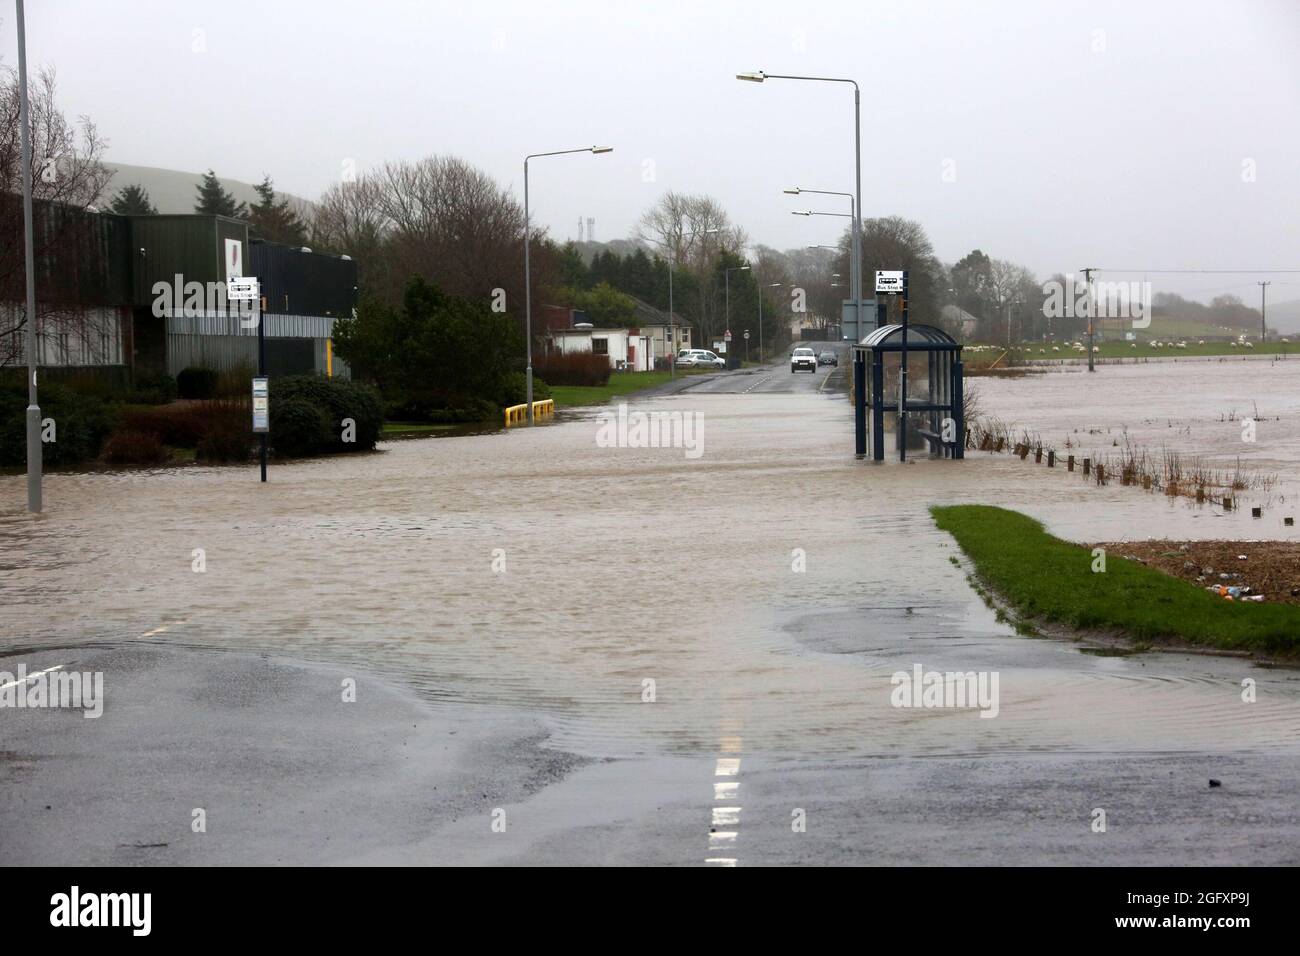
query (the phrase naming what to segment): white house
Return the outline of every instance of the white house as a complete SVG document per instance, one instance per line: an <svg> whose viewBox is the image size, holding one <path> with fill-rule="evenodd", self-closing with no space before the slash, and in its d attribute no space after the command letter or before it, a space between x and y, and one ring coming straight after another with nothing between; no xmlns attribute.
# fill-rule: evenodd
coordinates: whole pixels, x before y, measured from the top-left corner
<svg viewBox="0 0 1300 956"><path fill-rule="evenodd" d="M611 368L638 371L653 370L654 358L651 338L637 329L599 329L591 327L588 323L578 323L575 327L566 329L552 329L547 332L548 348L563 354L589 352L607 356Z"/></svg>

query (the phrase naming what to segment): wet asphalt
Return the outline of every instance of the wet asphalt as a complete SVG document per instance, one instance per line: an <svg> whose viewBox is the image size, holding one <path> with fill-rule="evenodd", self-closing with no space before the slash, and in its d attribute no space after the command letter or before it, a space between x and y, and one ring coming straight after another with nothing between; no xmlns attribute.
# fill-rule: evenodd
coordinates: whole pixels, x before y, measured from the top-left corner
<svg viewBox="0 0 1300 956"><path fill-rule="evenodd" d="M1295 672L1263 670L1242 659L1153 654L1089 657L1067 642L1018 638L975 598L923 502L1034 493L1028 509L1077 521L1080 506L1051 479L992 458L967 473L941 462L877 469L844 463L843 359L838 369L792 375L787 364L687 377L644 400L645 407L702 409L709 443L702 468L665 453L594 450L587 419L530 433L405 443L378 457L281 467L269 488L248 490L231 470L200 469L159 477L74 476L52 480L52 514L37 525L5 515L11 579L29 565L41 571L6 591L13 634L0 653L0 670L86 670L104 674L104 716L92 720L71 709L0 709L0 864L306 864L641 865L1294 864L1300 861L1300 812L1292 789L1300 769L1300 695ZM993 721L970 711L898 711L889 705L890 673L916 663L1002 673L1002 715ZM693 489L680 520L664 528L621 499L581 496L581 489L673 491L674 478ZM702 572L709 597L684 611L667 589ZM493 578L487 562L495 544L510 550L510 577ZM808 574L790 574L790 545L808 549ZM207 545L208 573L191 574L190 547ZM1259 682L1259 703L1242 705L1238 689L1246 677ZM1128 508L1121 490L1102 489L1098 507ZM871 481L909 495L871 497ZM534 490L531 505L508 498L520 486ZM617 603L591 596L616 581ZM657 680L658 700L645 701L646 676Z"/></svg>

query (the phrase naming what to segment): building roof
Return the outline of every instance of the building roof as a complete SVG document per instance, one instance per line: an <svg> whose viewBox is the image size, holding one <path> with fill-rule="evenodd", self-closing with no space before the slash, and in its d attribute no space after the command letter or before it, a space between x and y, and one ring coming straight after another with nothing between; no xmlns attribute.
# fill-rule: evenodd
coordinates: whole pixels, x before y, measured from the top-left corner
<svg viewBox="0 0 1300 956"><path fill-rule="evenodd" d="M628 296L635 304L634 319L636 325L682 325L687 324L681 315L674 312L671 318L667 311L659 309L640 299L633 296Z"/></svg>

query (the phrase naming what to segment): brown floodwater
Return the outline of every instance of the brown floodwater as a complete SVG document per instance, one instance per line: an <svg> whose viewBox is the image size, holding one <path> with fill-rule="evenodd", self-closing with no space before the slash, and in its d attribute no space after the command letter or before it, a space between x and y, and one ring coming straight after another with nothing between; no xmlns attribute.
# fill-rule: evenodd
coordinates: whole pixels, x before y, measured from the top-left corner
<svg viewBox="0 0 1300 956"><path fill-rule="evenodd" d="M969 590L952 541L935 529L926 509L934 503L981 502L1020 508L1077 541L1156 537L1295 537L1282 523L1300 481L1300 361L1250 367L1134 366L977 382L986 411L1030 427L1061 448L1065 437L1097 447L1126 427L1130 437L1225 459L1241 457L1280 476L1265 520L1116 486L1103 487L1005 455L972 454L965 462L863 463L852 458L851 411L842 394L684 394L650 400L639 408L703 414L704 454L691 461L680 448L601 448L596 409L552 425L496 434L386 443L376 454L273 465L269 484L259 485L255 466L48 475L44 517L24 514L22 477L0 476L0 589L4 602L3 642L11 648L136 640L267 653L380 672L436 703L519 707L542 715L553 729L552 745L591 755L718 752L720 736L743 738L743 750L850 758L866 755L1079 752L1273 751L1300 746L1300 682L1293 671L1260 669L1241 659L1157 654L1111 657L1082 654L1072 643L1017 637ZM894 709L889 675L915 663L937 670L998 670L1001 713L981 720L975 711ZM1242 448L1239 423L1219 421L1225 413L1250 414L1259 405L1258 443ZM1240 681L1258 680L1258 702L1241 703ZM803 549L807 570L792 571L793 549ZM191 570L195 548L205 552L206 572ZM654 702L642 701L646 680L654 681Z"/></svg>

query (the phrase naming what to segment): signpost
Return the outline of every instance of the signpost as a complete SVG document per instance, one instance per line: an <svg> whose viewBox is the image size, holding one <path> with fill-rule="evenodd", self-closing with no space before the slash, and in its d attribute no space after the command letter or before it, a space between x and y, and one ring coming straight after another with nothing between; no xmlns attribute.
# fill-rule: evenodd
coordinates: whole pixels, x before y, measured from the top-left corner
<svg viewBox="0 0 1300 956"><path fill-rule="evenodd" d="M876 274L876 294L896 294L901 296L901 343L898 404L897 417L897 437L900 461L906 461L907 419L906 407L908 384L908 299L909 283L907 270L878 270Z"/></svg>
<svg viewBox="0 0 1300 956"><path fill-rule="evenodd" d="M745 359L747 365L749 361L748 343L750 338L750 334L749 330L744 330L743 337L745 341Z"/></svg>
<svg viewBox="0 0 1300 956"><path fill-rule="evenodd" d="M897 294L906 292L906 272L901 270L876 271L876 281L875 292Z"/></svg>
<svg viewBox="0 0 1300 956"><path fill-rule="evenodd" d="M255 277L232 276L227 283L227 297L229 301L251 301L259 304L256 316L258 340L258 375L252 381L252 430L260 436L260 479L264 484L267 479L267 463L269 420L269 393L265 359L265 331L264 327L265 299L259 300L259 283Z"/></svg>

